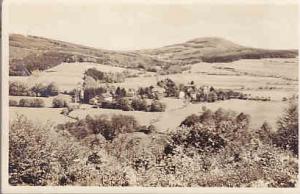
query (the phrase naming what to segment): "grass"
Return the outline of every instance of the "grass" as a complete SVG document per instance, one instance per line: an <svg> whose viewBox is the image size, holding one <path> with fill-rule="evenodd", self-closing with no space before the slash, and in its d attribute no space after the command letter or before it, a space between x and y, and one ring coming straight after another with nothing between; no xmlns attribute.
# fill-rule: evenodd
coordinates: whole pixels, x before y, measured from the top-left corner
<svg viewBox="0 0 300 194"><path fill-rule="evenodd" d="M161 75L157 76L153 73L149 72L145 73L135 70L128 70L134 73L139 74L138 77L126 78L124 83L116 83L113 85L128 88L135 88L155 85L159 79L170 78L176 82L186 84L191 81L194 81L196 85L210 85L216 88L221 88L239 90L244 93L251 94L251 96L267 97L271 97L271 102L265 102L247 101L235 100L213 103L189 104L185 105L182 100L166 98L161 101L167 104L166 112L162 113L155 113L135 111L129 112L120 110L100 109L93 109L88 105L82 105L80 109L72 112L70 116L79 117L83 117L88 114L94 115L99 114L105 114L110 116L114 114L134 115L141 124L154 124L159 130L163 131L177 127L184 118L193 113L201 112L201 107L205 106L214 110L220 107L246 113L252 115L251 128L260 127L265 120L269 122L273 128L275 128L277 118L281 113L285 106L285 102L281 102L283 97L289 97L298 92L297 81L285 80L279 77L261 76L260 73L279 74L293 78L293 72L297 69L296 60L284 59L262 59L260 60L243 60L231 63L226 63L226 67L233 68L237 68L239 72L234 72L224 69L219 69L214 67L221 67L221 64L212 64L202 63L194 64L190 70L181 74ZM104 65L92 63L64 63L43 72L26 77L10 77L11 80L22 79L28 83L56 81L62 91L66 90L70 90L78 86L78 82L82 81L83 74L86 69L93 67L105 72L123 72L125 68ZM30 115L31 114L40 119L63 122L64 119L69 119L59 114L60 111L49 108L42 108L38 110L15 107L11 109L10 114L21 114ZM45 98L46 106L51 108L52 98ZM278 88L273 90L265 89L259 89L259 87L265 87L274 86ZM252 75L244 75L239 71L246 70ZM287 70L281 71L286 64L289 68ZM9 97L18 101L21 97ZM285 71L291 72L291 74L285 73Z"/></svg>

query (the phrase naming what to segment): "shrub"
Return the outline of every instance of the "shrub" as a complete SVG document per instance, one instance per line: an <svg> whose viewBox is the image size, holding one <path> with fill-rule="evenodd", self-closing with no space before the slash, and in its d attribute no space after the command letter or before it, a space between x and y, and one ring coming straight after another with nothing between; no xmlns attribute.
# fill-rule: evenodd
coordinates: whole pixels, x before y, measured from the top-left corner
<svg viewBox="0 0 300 194"><path fill-rule="evenodd" d="M188 116L185 120L181 122L180 126L185 126L189 127L195 125L197 123L201 122L200 117L195 114L191 114L193 115Z"/></svg>
<svg viewBox="0 0 300 194"><path fill-rule="evenodd" d="M46 97L47 95L47 85L45 85L41 83L36 83L31 89L35 94L35 96L42 96Z"/></svg>
<svg viewBox="0 0 300 194"><path fill-rule="evenodd" d="M19 106L24 107L44 107L45 105L44 100L42 99L20 99L19 104Z"/></svg>
<svg viewBox="0 0 300 194"><path fill-rule="evenodd" d="M9 102L9 106L18 106L18 102L15 100L10 99Z"/></svg>
<svg viewBox="0 0 300 194"><path fill-rule="evenodd" d="M31 94L30 88L26 85L28 84L18 81L14 81L9 83L9 95L16 96L30 96Z"/></svg>
<svg viewBox="0 0 300 194"><path fill-rule="evenodd" d="M89 103L89 100L97 96L98 95L100 95L108 91L107 90L107 89L103 87L98 87L94 88L93 87L89 88L85 88L84 91L84 101L85 103Z"/></svg>
<svg viewBox="0 0 300 194"><path fill-rule="evenodd" d="M218 100L218 96L217 96L216 92L212 91L210 92L209 92L207 101L210 102L214 102Z"/></svg>
<svg viewBox="0 0 300 194"><path fill-rule="evenodd" d="M127 175L121 169L117 162L106 155L91 153L88 147L82 146L74 139L66 133L56 132L48 125L36 125L22 116L10 123L9 144L9 184L14 185L44 186L49 185L53 186L70 185L86 186L87 185L110 186L125 186L129 184ZM95 154L98 162L97 166L89 161L94 161ZM102 165L102 160L105 156L105 163Z"/></svg>
<svg viewBox="0 0 300 194"><path fill-rule="evenodd" d="M60 125L60 129L66 130L68 131L74 136L78 139L83 139L92 134L100 134L107 140L112 140L117 136L120 134L127 133L131 133L135 131L138 131L139 127L139 125L135 118L131 116L119 115L115 115L109 120L107 117L103 116L98 116L94 117L94 118L88 115L86 118L75 122L69 122L63 125Z"/></svg>
<svg viewBox="0 0 300 194"><path fill-rule="evenodd" d="M157 101L159 100L155 100L151 103L150 110L152 112L164 112L166 108L166 105L164 103Z"/></svg>
<svg viewBox="0 0 300 194"><path fill-rule="evenodd" d="M258 131L256 132L260 141L265 144L271 144L272 142L273 137L274 135L272 131L272 128L269 123L265 121Z"/></svg>
<svg viewBox="0 0 300 194"><path fill-rule="evenodd" d="M295 101L291 101L288 108L283 115L278 121L278 130L274 135L274 137L273 142L278 146L284 149L290 150L296 155L298 155L298 127L298 104L296 100Z"/></svg>
<svg viewBox="0 0 300 194"><path fill-rule="evenodd" d="M221 134L218 134L213 131L209 130L206 126L200 124L186 129L180 129L183 130L187 130L187 132L183 132L179 130L179 131L171 136L172 140L172 143L168 145L167 149L169 149L168 153L173 153L173 149L174 147L184 145L186 149L187 148L194 148L199 152L215 152L223 148L224 148L227 143L225 139L223 138Z"/></svg>
<svg viewBox="0 0 300 194"><path fill-rule="evenodd" d="M62 97L55 97L54 99L53 97L52 104L54 108L60 108L67 107L68 105L67 100Z"/></svg>
<svg viewBox="0 0 300 194"><path fill-rule="evenodd" d="M59 94L59 88L57 84L53 82L51 83L47 86L47 96L55 96Z"/></svg>
<svg viewBox="0 0 300 194"><path fill-rule="evenodd" d="M134 110L143 111L147 111L148 107L147 101L144 99L136 98L132 100L131 105Z"/></svg>
<svg viewBox="0 0 300 194"><path fill-rule="evenodd" d="M124 98L120 98L117 103L117 106L121 109L125 111L132 111L133 109L131 106L131 105L128 99Z"/></svg>
<svg viewBox="0 0 300 194"><path fill-rule="evenodd" d="M95 81L99 81L107 83L117 83L124 82L125 80L125 75L126 74L117 72L115 73L108 73L100 71L95 68L91 68L87 70L86 69L85 75L88 76L92 77Z"/></svg>

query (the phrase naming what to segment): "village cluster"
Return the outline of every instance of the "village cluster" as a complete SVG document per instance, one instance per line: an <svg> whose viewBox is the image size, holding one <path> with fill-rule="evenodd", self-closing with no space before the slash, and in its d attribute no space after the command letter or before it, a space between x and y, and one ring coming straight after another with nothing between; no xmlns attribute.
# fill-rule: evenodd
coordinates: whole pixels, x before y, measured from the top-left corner
<svg viewBox="0 0 300 194"><path fill-rule="evenodd" d="M117 87L111 83L117 83L124 82L125 78L125 75L121 73L105 73L93 68L86 70L84 75L83 82L78 84L78 87L71 91L60 92L58 87L54 82L47 85L38 83L31 87L27 86L26 83L18 82L11 82L9 88L10 95L15 96L47 97L52 96L56 96L53 100L52 104L54 108L58 108L67 107L71 104L90 104L95 108L118 109L128 111L164 112L167 106L160 100L164 97L168 98L168 97L181 99L186 103L214 102L224 100L235 99L246 100L271 101L270 97L252 97L251 95L240 92L227 89L216 89L212 86L198 86L192 81L185 85L176 83L172 80L168 78L158 81L155 86L141 87L137 89ZM41 98L37 99L27 98L18 101L10 100L10 106L39 107L44 107L45 104ZM67 100L58 94L62 93L66 96L71 96L72 102L68 104Z"/></svg>

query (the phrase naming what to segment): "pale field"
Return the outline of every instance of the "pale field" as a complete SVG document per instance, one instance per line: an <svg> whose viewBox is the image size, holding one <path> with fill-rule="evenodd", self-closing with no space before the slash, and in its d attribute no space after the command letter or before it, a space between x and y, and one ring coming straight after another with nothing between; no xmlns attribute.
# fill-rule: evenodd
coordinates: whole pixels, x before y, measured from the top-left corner
<svg viewBox="0 0 300 194"><path fill-rule="evenodd" d="M148 125L152 124L157 127L158 130L162 132L169 131L179 126L182 121L188 116L192 114L201 114L203 106L214 111L221 107L221 108L234 111L238 113L242 112L251 116L250 127L255 128L259 127L266 121L275 129L278 118L287 106L287 102L277 101L263 102L255 101L233 100L221 101L213 103L200 103L194 104L190 103L186 103L182 100L173 98L165 98L161 101L167 104L166 112L153 112L131 111L126 111L111 109L93 108L89 105L83 105L78 109L71 112L69 116L73 117L84 118L88 115L94 116L99 115L106 115L109 117L120 114L134 116L141 125ZM21 115L22 114L32 120L44 122L46 121L52 123L58 124L74 120L61 114L60 113L63 108L36 108L14 107L10 107L10 119L15 119L17 115Z"/></svg>
<svg viewBox="0 0 300 194"><path fill-rule="evenodd" d="M251 73L255 74L259 76L276 76L284 78L288 78L296 80L298 79L298 59L259 59L261 60L253 59L249 59L245 60L241 60L230 63L220 63L213 65L216 67L228 67L233 68L239 72L244 73Z"/></svg>
<svg viewBox="0 0 300 194"><path fill-rule="evenodd" d="M32 75L28 77L20 76L10 76L11 81L15 80L24 81L28 83L28 85L32 85L36 83L49 83L53 82L57 83L62 91L69 91L73 89L78 87L79 84L83 82L84 73L87 69L91 68L95 68L104 72L122 72L126 70L127 70L134 73L138 73L140 71L134 70L129 70L124 68L105 65L93 63L63 63L59 65L47 70L43 72L36 72Z"/></svg>
<svg viewBox="0 0 300 194"><path fill-rule="evenodd" d="M74 120L65 116L59 113L62 111L62 108L38 108L18 107L10 107L9 110L9 119L12 120L16 119L19 116L23 115L35 123L39 123L43 124L47 123L52 124L62 124L68 121L74 121Z"/></svg>
<svg viewBox="0 0 300 194"><path fill-rule="evenodd" d="M271 101L267 102L235 100L222 101L211 103L185 104L182 100L170 98L165 98L161 100L166 103L167 107L166 112L158 113L134 111L127 111L107 109L95 109L88 105L82 105L79 110L72 111L69 116L83 118L87 115L99 115L104 114L108 116L119 114L132 115L143 125L154 124L161 132L175 129L188 115L201 113L203 105L210 109L215 110L219 108L230 109L239 113L242 112L251 116L250 128L255 128L260 127L265 120L275 129L278 118L287 106L287 102L282 102L282 97L289 97L298 93L298 81L288 80L285 78L298 79L298 70L297 59L264 59L262 60L243 60L231 63L226 63L222 64L216 63L211 64L207 63L200 63L192 65L191 70L181 73L183 74L161 75L157 76L153 73L142 74L140 71L134 71L139 74L139 77L129 78L123 83L118 83L113 85L129 88L135 88L156 85L157 81L166 78L170 78L176 82L186 84L193 80L197 86L205 85L209 85L215 88L234 89L253 96L254 97L271 97ZM56 82L62 90L69 90L77 87L78 82L82 82L83 74L85 70L91 67L97 67L98 70L109 72L120 72L127 69L96 64L76 63L70 64L64 63L47 71L28 77L10 77L10 80L22 79L28 82ZM55 123L61 123L73 120L60 114L61 109L50 108L52 100L51 98L44 99L48 108L32 108L10 107L10 114L12 119L18 114L23 114L33 119L41 121L49 121ZM230 71L216 68L216 67L228 67L235 68L237 72ZM266 89L257 89L260 87L272 86L277 88L272 90ZM25 97L9 97L12 99L19 99ZM243 71L250 73L250 75L245 75Z"/></svg>

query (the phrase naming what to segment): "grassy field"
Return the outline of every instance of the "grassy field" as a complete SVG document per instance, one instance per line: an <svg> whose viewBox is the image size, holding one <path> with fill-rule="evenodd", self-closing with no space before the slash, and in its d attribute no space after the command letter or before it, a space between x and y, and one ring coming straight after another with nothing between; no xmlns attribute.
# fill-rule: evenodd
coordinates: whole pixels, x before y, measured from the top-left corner
<svg viewBox="0 0 300 194"><path fill-rule="evenodd" d="M91 68L95 68L104 72L122 72L126 70L127 70L133 73L137 73L140 71L134 70L129 70L124 68L98 64L94 63L63 63L59 65L45 71L41 72L37 72L32 75L28 77L22 76L10 76L10 80L16 80L25 81L30 85L39 82L43 83L56 82L59 86L62 91L66 91L65 90L69 91L77 87L78 87L78 83L82 83L83 81L84 72L88 69Z"/></svg>
<svg viewBox="0 0 300 194"><path fill-rule="evenodd" d="M200 114L204 106L212 110L216 110L221 107L225 109L229 109L239 113L242 112L250 115L251 117L250 127L255 128L260 127L266 120L275 130L276 126L276 122L284 109L287 107L287 102L277 101L264 102L250 101L237 100L221 101L213 103L199 103L195 104L189 103L184 103L182 100L173 98L165 98L161 101L167 104L166 112L154 112L126 111L111 109L92 108L90 105L82 105L79 110L75 110L69 115L72 117L84 118L85 116L90 115L94 116L103 114L109 116L109 117L115 114L121 114L134 116L141 124L146 125L152 124L157 127L161 131L166 131L171 130L179 126L180 123L188 116L192 114ZM40 121L46 121L57 124L73 120L61 114L62 108L49 108L49 103L46 103L48 107L40 108L10 107L10 119L14 119L18 115L23 114L29 118Z"/></svg>
<svg viewBox="0 0 300 194"><path fill-rule="evenodd" d="M82 105L80 109L71 112L71 116L82 118L89 114L92 115L105 114L109 116L116 114L134 115L140 123L145 125L152 124L156 126L159 130L164 131L177 127L188 115L201 112L203 106L215 110L219 108L230 109L237 112L242 112L251 115L251 127L254 128L261 126L264 121L268 121L274 129L276 126L276 121L286 106L287 102L282 102L282 97L289 97L298 92L297 80L298 78L297 74L298 70L297 59L263 59L259 60L245 60L229 63L200 63L192 65L191 69L180 74L162 75L157 75L153 73L140 72L136 70L128 70L139 75L138 77L130 78L126 78L125 83L117 83L114 85L129 88L135 88L156 85L156 81L166 78L170 78L176 82L186 84L193 80L197 86L208 85L218 88L232 89L237 90L255 97L271 97L271 101L267 102L250 101L236 100L224 101L213 103L185 104L182 100L169 98L161 99L167 106L167 111L162 113L140 112L135 111L129 112L119 110L101 109L95 109L88 105ZM77 87L78 83L82 81L84 71L89 68L94 67L105 72L123 72L126 68L115 67L92 63L64 63L46 71L34 74L28 77L10 77L10 80L23 80L30 84L38 82L50 82L55 81L59 86L62 91L66 90L70 90ZM50 108L51 106L52 98L44 98L47 108L32 108L10 107L10 117L14 119L17 114L24 114L31 118L46 121L51 121L55 123L62 123L71 119L60 114L61 109ZM18 100L25 97L9 97L12 99ZM269 87L275 87L270 90ZM244 72L248 72L247 76Z"/></svg>

